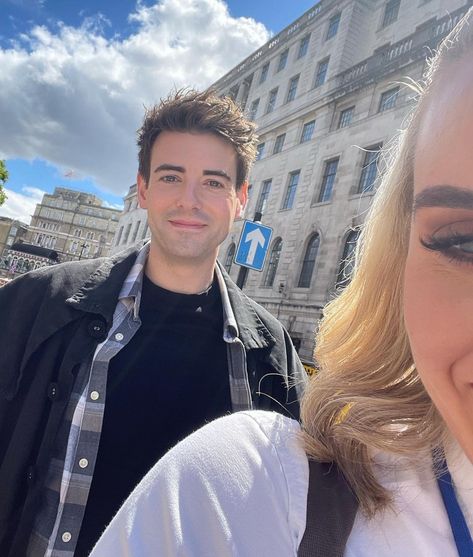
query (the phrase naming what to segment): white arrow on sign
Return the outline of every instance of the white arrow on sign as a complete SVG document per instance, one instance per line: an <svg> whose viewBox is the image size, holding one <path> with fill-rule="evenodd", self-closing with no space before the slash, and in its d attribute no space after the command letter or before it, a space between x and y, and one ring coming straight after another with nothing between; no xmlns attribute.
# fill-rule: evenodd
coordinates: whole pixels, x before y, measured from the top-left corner
<svg viewBox="0 0 473 557"><path fill-rule="evenodd" d="M247 238L246 238L245 242L250 242L250 247L247 256L246 260L246 264L253 265L257 250L259 246L263 247L265 243L265 237L259 228L255 228L254 230L247 234Z"/></svg>

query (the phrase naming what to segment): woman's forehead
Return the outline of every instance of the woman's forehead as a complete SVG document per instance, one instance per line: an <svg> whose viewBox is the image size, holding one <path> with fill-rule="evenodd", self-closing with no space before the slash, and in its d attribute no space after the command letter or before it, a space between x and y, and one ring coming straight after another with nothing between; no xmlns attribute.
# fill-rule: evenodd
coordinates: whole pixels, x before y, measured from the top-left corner
<svg viewBox="0 0 473 557"><path fill-rule="evenodd" d="M415 194L428 186L446 184L473 188L473 158L472 154L473 138L473 66L464 59L454 63L447 69L438 74L433 88L423 106L415 152L414 176L415 182L414 190Z"/></svg>

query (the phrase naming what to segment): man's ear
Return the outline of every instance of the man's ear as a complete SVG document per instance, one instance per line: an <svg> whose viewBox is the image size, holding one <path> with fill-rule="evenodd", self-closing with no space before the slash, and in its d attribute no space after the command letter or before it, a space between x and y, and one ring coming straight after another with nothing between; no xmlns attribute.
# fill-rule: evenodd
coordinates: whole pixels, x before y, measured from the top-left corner
<svg viewBox="0 0 473 557"><path fill-rule="evenodd" d="M147 209L147 203L148 185L145 180L139 172L137 175L137 189L139 205L142 209Z"/></svg>
<svg viewBox="0 0 473 557"><path fill-rule="evenodd" d="M242 214L246 205L248 198L248 183L245 181L237 192L237 197L239 202L237 206L236 214L236 218L240 218Z"/></svg>

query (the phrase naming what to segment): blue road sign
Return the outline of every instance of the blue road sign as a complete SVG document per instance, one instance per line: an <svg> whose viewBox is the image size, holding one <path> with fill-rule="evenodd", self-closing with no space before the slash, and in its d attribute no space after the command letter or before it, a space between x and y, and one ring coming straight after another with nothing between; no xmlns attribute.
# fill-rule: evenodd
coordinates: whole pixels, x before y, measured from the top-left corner
<svg viewBox="0 0 473 557"><path fill-rule="evenodd" d="M263 268L265 259L269 246L273 230L269 227L253 221L245 220L234 261L240 265L260 272Z"/></svg>

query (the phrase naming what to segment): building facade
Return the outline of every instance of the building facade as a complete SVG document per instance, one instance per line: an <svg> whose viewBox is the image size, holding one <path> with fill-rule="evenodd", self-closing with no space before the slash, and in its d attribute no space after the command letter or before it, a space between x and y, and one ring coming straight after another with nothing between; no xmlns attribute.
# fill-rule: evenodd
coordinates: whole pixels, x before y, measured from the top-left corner
<svg viewBox="0 0 473 557"><path fill-rule="evenodd" d="M426 57L466 12L472 0L322 0L214 84L219 94L232 96L257 124L259 136L258 156L250 177L250 191L245 218L252 219L256 213L262 213L262 222L272 227L274 232L263 272L249 271L243 290L278 317L287 328L303 361L312 362L314 330L324 305L350 275L349 258L356 243L358 230L370 205L382 167L380 154L407 118L415 93L402 83L408 78L420 79L426 67ZM127 197L128 209L120 218L120 229L127 230L113 243L121 248L135 241L134 222L145 222L144 212L136 208L136 189L131 188ZM240 269L233 262L243 221L239 220L220 250L220 261L235 280Z"/></svg>
<svg viewBox="0 0 473 557"><path fill-rule="evenodd" d="M37 204L26 239L28 243L57 251L60 262L73 260L97 257L107 254L112 244L121 211L104 206L102 200L91 194L77 191L62 187L56 187L53 193L44 195L41 203Z"/></svg>
<svg viewBox="0 0 473 557"><path fill-rule="evenodd" d="M124 208L119 220L116 233L110 249L111 254L115 253L132 245L142 243L145 239L149 238L149 230L147 222L147 212L139 207L137 195L137 186L135 184L130 187L128 192L124 199Z"/></svg>
<svg viewBox="0 0 473 557"><path fill-rule="evenodd" d="M12 256L10 256L10 251L13 245L23 242L26 237L28 229L28 226L20 221L5 217L0 216L0 277L7 276L10 270L13 260Z"/></svg>

